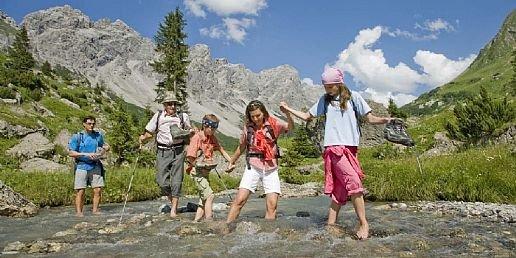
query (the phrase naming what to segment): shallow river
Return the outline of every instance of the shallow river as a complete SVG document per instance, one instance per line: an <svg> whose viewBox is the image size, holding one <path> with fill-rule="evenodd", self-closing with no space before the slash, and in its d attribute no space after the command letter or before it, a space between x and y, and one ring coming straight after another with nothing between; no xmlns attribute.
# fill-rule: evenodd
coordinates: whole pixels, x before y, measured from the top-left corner
<svg viewBox="0 0 516 258"><path fill-rule="evenodd" d="M366 210L372 234L370 239L363 241L355 240L353 232L357 222L350 203L341 210L338 227L326 228L325 223L329 199L323 196L316 197L280 200L277 220L270 222L263 219L265 207L264 199L250 199L244 208L238 221L228 227L222 222L228 210L215 211L215 222L192 223L193 212L180 213L180 219L172 220L158 212L160 205L167 203L162 200L148 201L128 204L121 226L117 226L122 204L110 204L102 206L103 215L94 216L87 211L84 218L76 218L72 207L42 209L36 217L26 219L0 218L0 250L5 257L25 255L60 257L79 256L149 256L168 257L172 256L205 257L285 257L400 256L409 257L432 256L437 257L466 255L516 257L516 223L482 222L478 219L407 210L384 210L385 203L366 203ZM309 217L298 217L299 212L308 212ZM180 199L183 206L193 199ZM215 202L225 202L219 197Z"/></svg>

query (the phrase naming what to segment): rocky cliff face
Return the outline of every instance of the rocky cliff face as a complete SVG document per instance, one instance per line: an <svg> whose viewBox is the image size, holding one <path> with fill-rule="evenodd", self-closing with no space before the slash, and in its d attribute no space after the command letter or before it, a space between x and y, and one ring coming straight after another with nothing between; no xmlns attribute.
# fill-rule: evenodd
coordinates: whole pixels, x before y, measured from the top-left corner
<svg viewBox="0 0 516 258"><path fill-rule="evenodd" d="M152 104L155 97L154 88L159 77L148 64L156 58L153 43L148 39L142 37L135 31L119 20L112 22L106 20L92 21L80 11L67 6L38 11L27 15L22 22L27 28L35 58L41 61L47 61L52 65L61 65L86 76L94 87L97 83L104 84L115 93L124 97L126 101L141 106ZM206 44L191 47L188 84L190 111L194 120L199 121L205 113L214 113L222 119L220 130L227 135L238 136L240 130L241 118L247 103L254 99L262 100L271 110L273 114L279 114L279 101L285 100L297 108L306 107L315 101L322 89L315 89L301 83L297 71L292 67L285 65L255 73L238 64L232 64L224 59L213 60Z"/></svg>
<svg viewBox="0 0 516 258"><path fill-rule="evenodd" d="M16 29L17 27L16 23L13 18L9 17L7 14L0 10L0 50L4 50L8 48L14 41Z"/></svg>

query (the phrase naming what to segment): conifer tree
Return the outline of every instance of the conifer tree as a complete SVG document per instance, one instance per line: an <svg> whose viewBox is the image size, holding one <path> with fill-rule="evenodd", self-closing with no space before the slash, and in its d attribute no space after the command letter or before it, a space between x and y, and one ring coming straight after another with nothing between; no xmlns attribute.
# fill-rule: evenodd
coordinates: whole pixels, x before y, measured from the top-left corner
<svg viewBox="0 0 516 258"><path fill-rule="evenodd" d="M48 76L51 76L52 74L52 69L50 63L47 61L45 61L42 66L41 69L43 73L44 74Z"/></svg>
<svg viewBox="0 0 516 258"><path fill-rule="evenodd" d="M319 152L315 145L311 142L305 127L296 127L294 134L293 143L293 147L292 147L295 152L305 157L319 157Z"/></svg>
<svg viewBox="0 0 516 258"><path fill-rule="evenodd" d="M408 117L407 113L406 113L399 109L392 98L389 98L388 111L391 117L393 117L405 119Z"/></svg>
<svg viewBox="0 0 516 258"><path fill-rule="evenodd" d="M187 36L184 30L186 23L179 8L174 11L167 14L163 23L160 23L158 31L155 37L156 45L155 51L160 54L160 59L150 64L156 72L164 76L164 80L159 82L156 89L157 95L156 101L160 101L163 97L163 91L174 91L178 100L182 103L182 112L188 112L186 83L187 77L187 67L188 63L187 59L189 51L188 46L185 41Z"/></svg>
<svg viewBox="0 0 516 258"><path fill-rule="evenodd" d="M30 46L26 28L22 27L16 35L15 40L13 44L10 48L8 52L9 59L8 66L11 69L18 71L27 71L33 68L35 64L35 61L32 55L29 51Z"/></svg>
<svg viewBox="0 0 516 258"><path fill-rule="evenodd" d="M132 153L136 151L137 141L136 143L137 136L136 129L134 126L133 118L128 112L122 100L118 99L115 104L113 111L110 115L110 119L113 123L110 131L107 135L108 142L111 147L113 156L117 158L115 162L118 166L119 165L128 160Z"/></svg>

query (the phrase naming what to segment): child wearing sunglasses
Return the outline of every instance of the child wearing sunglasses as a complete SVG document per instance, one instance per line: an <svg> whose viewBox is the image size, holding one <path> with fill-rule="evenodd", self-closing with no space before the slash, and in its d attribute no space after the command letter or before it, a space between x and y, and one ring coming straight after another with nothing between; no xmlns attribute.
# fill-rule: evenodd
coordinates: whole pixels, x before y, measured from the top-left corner
<svg viewBox="0 0 516 258"><path fill-rule="evenodd" d="M193 136L190 140L186 155L188 166L186 170L192 177L196 185L200 198L197 211L195 216L194 221L200 221L203 217L207 220L213 220L213 214L212 209L214 197L213 191L210 185L209 176L209 171L217 166L213 159L213 154L215 150L219 151L229 163L231 158L219 143L217 138L215 136L215 132L218 127L219 120L214 114L206 114L202 120L202 129Z"/></svg>

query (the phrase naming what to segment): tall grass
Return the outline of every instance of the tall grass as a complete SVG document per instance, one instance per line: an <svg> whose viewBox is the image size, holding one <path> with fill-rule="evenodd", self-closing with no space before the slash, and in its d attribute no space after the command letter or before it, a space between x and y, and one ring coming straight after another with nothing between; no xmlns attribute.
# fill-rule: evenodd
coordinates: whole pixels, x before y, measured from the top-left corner
<svg viewBox="0 0 516 258"><path fill-rule="evenodd" d="M364 183L371 193L373 199L388 201L438 200L494 202L503 203L516 203L516 155L510 152L508 146L493 146L488 148L478 149L469 149L463 152L451 155L421 159L422 167L422 173L419 171L415 155L402 157L397 159L379 160L372 158L372 153L367 149L360 154L361 163L367 177Z"/></svg>
<svg viewBox="0 0 516 258"><path fill-rule="evenodd" d="M11 170L0 170L0 180L36 204L42 207L47 206L54 206L69 205L73 204L74 198L73 181L73 173L69 172L22 172ZM160 197L160 191L155 181L155 170L151 169L136 169L135 171L131 190L128 196L128 201L136 201L151 200ZM106 185L103 191L102 202L107 203L123 202L125 197L132 173L132 169L123 169L108 169L106 175ZM197 192L193 181L186 173L183 182L183 194L190 195L195 195ZM211 173L210 178L211 186L216 193L225 189L215 173ZM229 176L220 174L227 188L233 189L238 185L238 180ZM86 191L86 202L91 204L91 188Z"/></svg>

